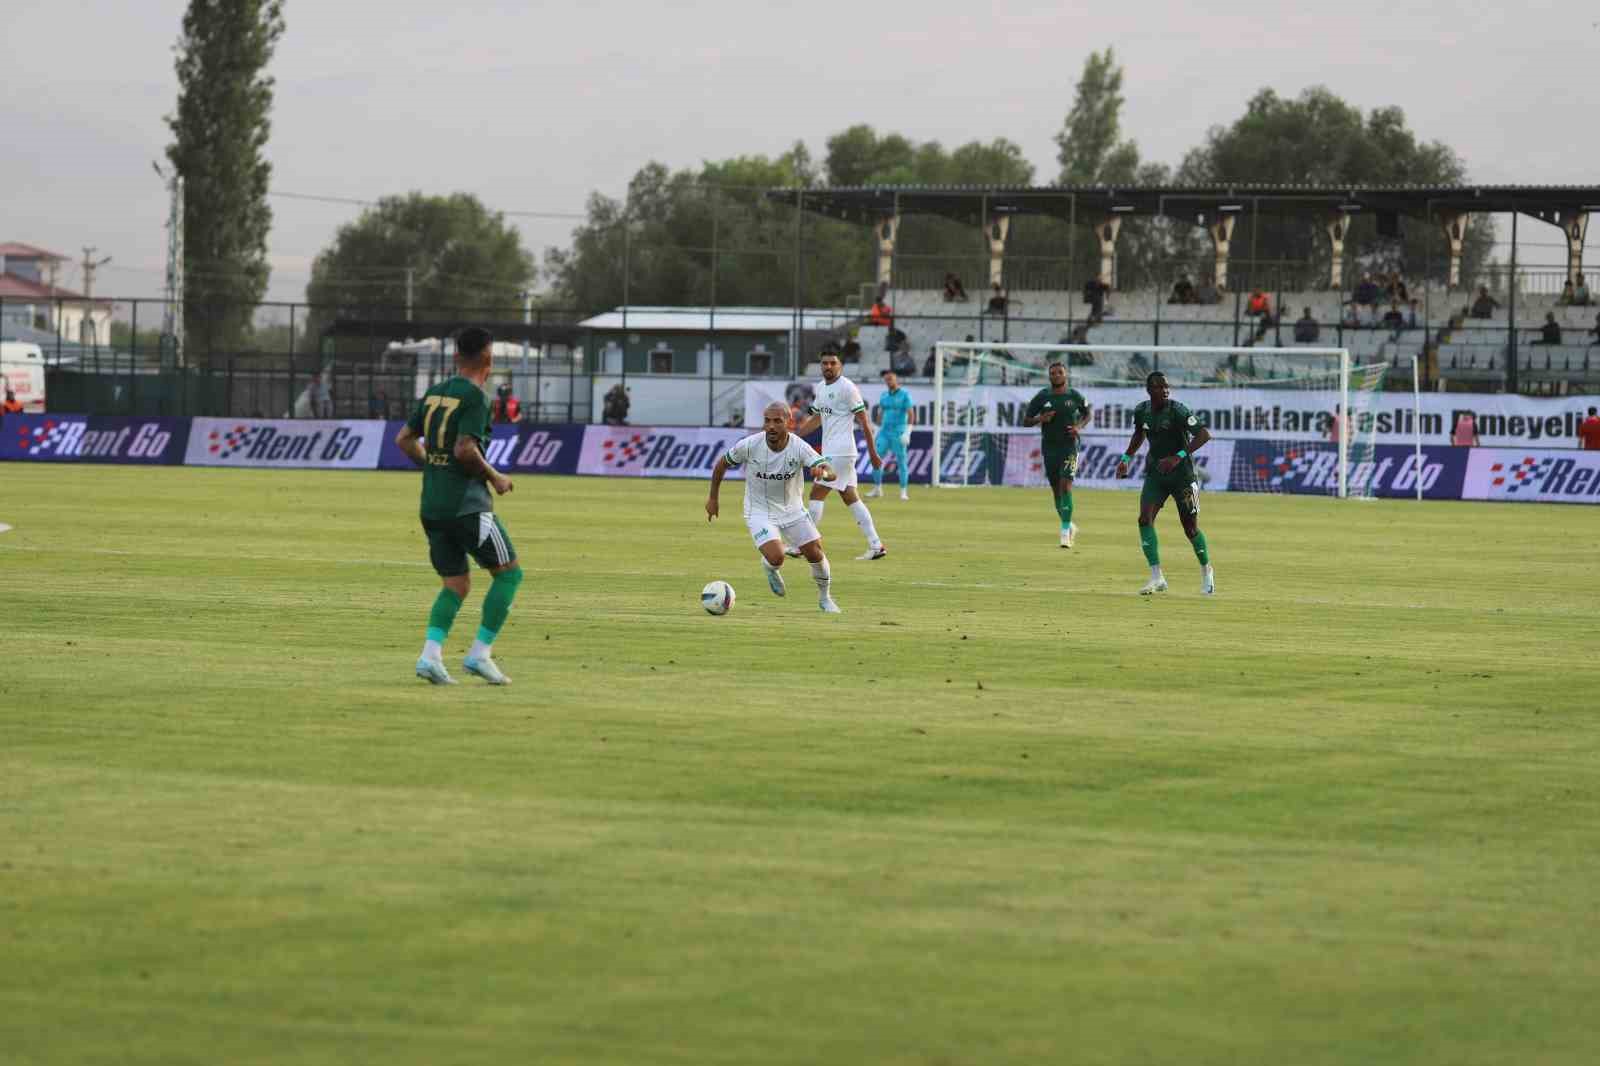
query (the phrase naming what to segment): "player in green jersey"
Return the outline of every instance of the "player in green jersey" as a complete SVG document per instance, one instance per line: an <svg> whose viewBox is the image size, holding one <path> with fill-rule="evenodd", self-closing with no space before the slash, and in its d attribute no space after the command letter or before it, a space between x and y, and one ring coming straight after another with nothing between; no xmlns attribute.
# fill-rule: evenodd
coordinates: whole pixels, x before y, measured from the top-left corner
<svg viewBox="0 0 1600 1066"><path fill-rule="evenodd" d="M454 684L442 661L442 645L470 588L469 556L492 575L477 636L463 663L465 669L496 686L510 683L492 658L491 647L506 621L523 574L505 527L494 513L489 489L501 496L513 490L512 481L494 469L482 451L491 439L489 409L483 386L492 368L492 336L484 329L473 327L461 331L456 340L456 375L428 389L395 439L395 444L423 469L420 519L429 544L430 559L443 584L430 613L423 651L416 665L416 675L435 684Z"/></svg>
<svg viewBox="0 0 1600 1066"><path fill-rule="evenodd" d="M1049 387L1041 390L1030 400L1025 412L1024 426L1040 426L1044 470L1060 521L1060 547L1073 548L1077 528L1073 520L1072 489L1079 461L1079 430L1088 422L1090 407L1081 393L1067 387L1067 373L1064 364L1056 360L1048 367Z"/></svg>
<svg viewBox="0 0 1600 1066"><path fill-rule="evenodd" d="M1209 432L1182 404L1170 399L1170 388L1163 374L1157 370L1146 377L1149 400L1139 403L1134 411L1135 429L1117 468L1117 478L1127 478L1133 457L1147 437L1150 443L1138 522L1142 547L1151 569L1150 579L1139 591L1144 596L1168 590L1160 562L1154 519L1169 495L1174 499L1183 529L1202 568L1202 594L1214 594L1214 578L1204 534L1198 529L1198 483L1191 455L1211 439Z"/></svg>

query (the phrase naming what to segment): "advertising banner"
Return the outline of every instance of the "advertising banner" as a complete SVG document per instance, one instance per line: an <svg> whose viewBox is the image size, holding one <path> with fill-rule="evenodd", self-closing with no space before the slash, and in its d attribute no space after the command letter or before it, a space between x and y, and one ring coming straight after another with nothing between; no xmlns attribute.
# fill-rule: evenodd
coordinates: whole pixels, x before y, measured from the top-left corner
<svg viewBox="0 0 1600 1066"><path fill-rule="evenodd" d="M16 414L6 416L0 427L0 460L158 465L175 465L183 462L189 431L189 419L161 417Z"/></svg>
<svg viewBox="0 0 1600 1066"><path fill-rule="evenodd" d="M387 423L373 420L327 420L225 419L198 417L193 419L185 459L186 465L267 468L307 468L376 469Z"/></svg>
<svg viewBox="0 0 1600 1066"><path fill-rule="evenodd" d="M1469 453L1461 498L1510 502L1600 503L1600 451L1528 450L1476 448L1461 450Z"/></svg>
<svg viewBox="0 0 1600 1066"><path fill-rule="evenodd" d="M1349 494L1414 499L1420 481L1424 499L1460 499L1467 470L1469 449L1446 446L1423 448L1420 465L1414 446L1378 445L1368 457L1357 451L1350 456ZM1279 441L1252 439L1234 441L1233 466L1229 486L1234 491L1329 495L1337 493L1338 447L1331 443L1287 444Z"/></svg>
<svg viewBox="0 0 1600 1066"><path fill-rule="evenodd" d="M590 426L585 431L576 469L578 474L643 477L709 477L712 468L728 447L749 434L751 430L735 428L681 428L617 426ZM743 476L735 470L728 473L730 478Z"/></svg>
<svg viewBox="0 0 1600 1066"><path fill-rule="evenodd" d="M1423 444L1448 444L1450 432L1462 414L1472 414L1482 445L1577 447L1576 430L1595 398L1584 396L1537 398L1506 394L1424 393L1421 397L1421 436ZM1216 386L1175 388L1173 395L1219 438L1271 438L1284 441L1314 442L1331 440L1338 394L1331 391ZM1005 432L1021 432L1025 407L1040 386L1006 385L958 386L947 383L944 395L946 426L957 426L970 419L974 426ZM1410 392L1387 392L1364 396L1356 407L1364 420L1356 432L1372 431L1375 443L1405 444L1414 442L1418 423ZM1091 433L1131 433L1134 407L1148 397L1142 387L1078 387L1092 407ZM747 424L759 426L761 409L774 400L805 406L814 395L814 382L753 382L746 382L744 410ZM912 395L918 426L931 426L933 385L913 382L904 386ZM878 398L884 390L881 382L856 382L876 421Z"/></svg>
<svg viewBox="0 0 1600 1066"><path fill-rule="evenodd" d="M491 427L492 438L485 457L502 473L535 473L576 474L585 426L575 424L561 424L549 426L515 425L496 425ZM405 422L392 420L384 428L378 467L387 470L417 470L416 465L392 443Z"/></svg>

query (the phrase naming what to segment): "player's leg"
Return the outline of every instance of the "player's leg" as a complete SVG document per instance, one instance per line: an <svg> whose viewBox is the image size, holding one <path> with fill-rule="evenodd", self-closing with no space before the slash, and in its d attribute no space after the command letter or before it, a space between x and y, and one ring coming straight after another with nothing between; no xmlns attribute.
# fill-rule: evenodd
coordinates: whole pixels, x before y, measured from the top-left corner
<svg viewBox="0 0 1600 1066"><path fill-rule="evenodd" d="M856 476L853 463L846 471L835 471L839 476L838 487L842 501L848 506L853 518L865 537L868 545L867 551L856 558L863 560L881 559L887 555L887 550L877 532L871 513L856 491Z"/></svg>
<svg viewBox="0 0 1600 1066"><path fill-rule="evenodd" d="M1060 489L1058 497L1058 510L1063 536L1064 546L1070 548L1075 544L1076 525L1073 520L1074 508L1072 491L1078 467L1079 453L1075 448L1067 452L1059 469L1058 482Z"/></svg>
<svg viewBox="0 0 1600 1066"><path fill-rule="evenodd" d="M786 531L763 518L746 518L748 528L761 560L761 564L771 590L776 596L786 595L786 587L780 571L786 553L782 536ZM793 546L788 550L798 557L800 548Z"/></svg>
<svg viewBox="0 0 1600 1066"><path fill-rule="evenodd" d="M471 585L467 554L450 523L423 523L429 544L430 561L441 580L441 587L430 610L423 648L416 665L416 675L434 684L454 684L442 661L442 647Z"/></svg>
<svg viewBox="0 0 1600 1066"><path fill-rule="evenodd" d="M875 468L872 473L873 481L873 488L866 496L871 497L881 497L884 468L887 463L887 456L884 451L888 445L888 435L881 428L876 435L876 445L881 455L885 455L885 464Z"/></svg>
<svg viewBox="0 0 1600 1066"><path fill-rule="evenodd" d="M1205 536L1198 526L1198 484L1192 483L1173 494L1183 530L1190 543L1202 570L1202 593L1207 596L1215 593L1214 577Z"/></svg>
<svg viewBox="0 0 1600 1066"><path fill-rule="evenodd" d="M523 572L508 534L497 516L489 511L468 517L477 523L479 542L473 553L474 557L492 576L492 583L484 601L480 626L475 640L464 661L464 667L470 672L495 685L509 684L509 679L499 669L492 656L492 646L504 626L523 578Z"/></svg>
<svg viewBox="0 0 1600 1066"><path fill-rule="evenodd" d="M842 613L831 597L831 568L824 552L820 536L814 536L802 545L801 550L811 567L812 574L819 591L819 609L825 613ZM797 530L795 534L797 539L805 537L806 533Z"/></svg>
<svg viewBox="0 0 1600 1066"><path fill-rule="evenodd" d="M896 434L894 442L896 460L901 499L909 499L909 456L907 438L904 431Z"/></svg>
<svg viewBox="0 0 1600 1066"><path fill-rule="evenodd" d="M1168 586L1161 567L1155 521L1168 493L1167 487L1156 478L1147 475L1142 488L1138 523L1142 550L1150 567L1150 579L1140 590L1140 594L1145 595L1166 591Z"/></svg>
<svg viewBox="0 0 1600 1066"><path fill-rule="evenodd" d="M826 498L835 483L824 481L820 478L814 480L809 495L807 506L807 512L813 524L819 528ZM785 555L790 558L801 558L802 554L797 546L790 542L785 550ZM832 467L836 461L831 457L823 456Z"/></svg>

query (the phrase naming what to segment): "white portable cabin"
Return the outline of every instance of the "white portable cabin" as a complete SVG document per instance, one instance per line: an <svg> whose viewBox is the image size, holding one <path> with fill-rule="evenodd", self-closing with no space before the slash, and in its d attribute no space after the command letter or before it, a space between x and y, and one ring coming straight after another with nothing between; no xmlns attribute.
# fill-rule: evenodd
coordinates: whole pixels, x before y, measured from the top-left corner
<svg viewBox="0 0 1600 1066"><path fill-rule="evenodd" d="M38 344L14 341L0 341L0 377L22 405L25 412L42 413L46 410L46 383L43 351Z"/></svg>

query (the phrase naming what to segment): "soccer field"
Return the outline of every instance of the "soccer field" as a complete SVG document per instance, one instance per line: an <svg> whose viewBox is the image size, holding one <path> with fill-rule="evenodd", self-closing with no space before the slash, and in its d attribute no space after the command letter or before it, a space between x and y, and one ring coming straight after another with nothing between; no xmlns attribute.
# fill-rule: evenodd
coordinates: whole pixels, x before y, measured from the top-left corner
<svg viewBox="0 0 1600 1066"><path fill-rule="evenodd" d="M1159 524L1171 593L1144 599L1133 493L1079 493L1079 547L1062 552L1043 490L966 490L870 501L892 556L866 564L859 532L835 499L821 523L843 616L822 616L804 565L788 567L789 598L769 595L728 484L717 524L704 521L704 483L525 477L499 507L528 575L495 655L515 684L495 690L459 671L488 581L478 578L446 651L461 686L432 689L411 675L436 583L415 518L417 477L398 474L0 465L5 658L0 677L0 1060L10 1063L1453 1063L1593 1063L1600 961L1600 764L1597 515L1584 508L1217 495L1202 505L1220 592L1209 600L1170 506ZM696 598L710 578L729 579L740 598L728 617L707 617Z"/></svg>

